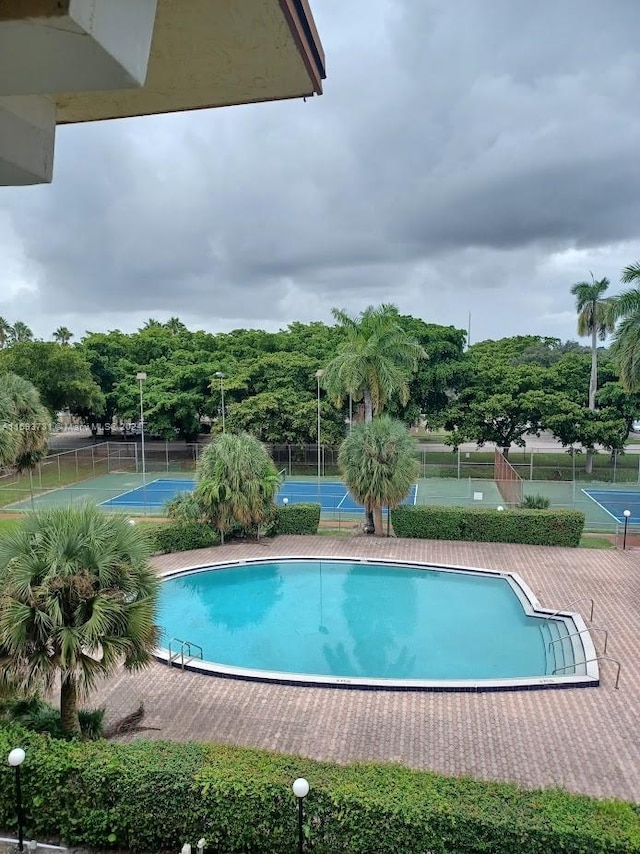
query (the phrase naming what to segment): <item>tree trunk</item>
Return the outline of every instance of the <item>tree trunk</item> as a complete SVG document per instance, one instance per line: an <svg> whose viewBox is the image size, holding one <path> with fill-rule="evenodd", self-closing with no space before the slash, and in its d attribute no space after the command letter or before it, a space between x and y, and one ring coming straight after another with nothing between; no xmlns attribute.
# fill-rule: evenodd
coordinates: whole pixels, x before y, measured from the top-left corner
<svg viewBox="0 0 640 854"><path fill-rule="evenodd" d="M365 423L370 423L373 419L373 411L372 400L370 391L367 388L364 393L365 417Z"/></svg>
<svg viewBox="0 0 640 854"><path fill-rule="evenodd" d="M597 330L595 324L592 333L592 359L590 380L589 387L589 399L588 408L591 410L595 410L595 400L597 388Z"/></svg>
<svg viewBox="0 0 640 854"><path fill-rule="evenodd" d="M80 729L78 716L77 693L77 685L75 677L70 674L64 674L61 682L60 703L61 726L64 733L79 733Z"/></svg>
<svg viewBox="0 0 640 854"><path fill-rule="evenodd" d="M509 456L510 446L510 444L506 446L502 446L502 453L505 460L508 460Z"/></svg>
<svg viewBox="0 0 640 854"><path fill-rule="evenodd" d="M593 468L593 449L587 449L585 459L585 474L592 474Z"/></svg>
<svg viewBox="0 0 640 854"><path fill-rule="evenodd" d="M383 537L385 533L384 528L382 510L382 506L377 506L373 508L374 528L374 532L376 536Z"/></svg>

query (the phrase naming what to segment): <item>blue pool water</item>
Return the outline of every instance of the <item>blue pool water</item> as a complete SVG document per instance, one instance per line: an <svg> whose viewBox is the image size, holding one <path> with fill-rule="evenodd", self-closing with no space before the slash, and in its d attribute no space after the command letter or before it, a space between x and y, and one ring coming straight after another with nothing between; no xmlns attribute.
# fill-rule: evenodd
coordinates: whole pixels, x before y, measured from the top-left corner
<svg viewBox="0 0 640 854"><path fill-rule="evenodd" d="M206 661L238 668L335 677L414 680L479 680L545 676L551 672L542 625L546 620L528 614L506 578L473 573L358 563L292 560L199 571L166 580L162 587L160 619L164 647L175 637L201 645Z"/></svg>

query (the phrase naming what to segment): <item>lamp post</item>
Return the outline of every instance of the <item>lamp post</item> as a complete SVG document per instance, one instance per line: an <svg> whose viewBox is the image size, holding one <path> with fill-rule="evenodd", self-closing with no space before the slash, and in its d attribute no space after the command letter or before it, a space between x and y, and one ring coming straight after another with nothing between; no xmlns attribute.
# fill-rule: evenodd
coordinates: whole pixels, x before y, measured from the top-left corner
<svg viewBox="0 0 640 854"><path fill-rule="evenodd" d="M24 842L24 817L22 803L21 781L20 774L20 767L24 761L25 757L25 751L21 748L15 748L8 754L8 764L16 769L16 799L18 827L18 850L22 852L24 849L23 840Z"/></svg>
<svg viewBox="0 0 640 854"><path fill-rule="evenodd" d="M214 376L220 380L221 405L222 417L222 429L223 435L225 432L225 416L224 393L224 386L223 382L225 378L225 374L219 370Z"/></svg>
<svg viewBox="0 0 640 854"><path fill-rule="evenodd" d="M317 465L318 489L320 489L321 471L321 447L320 443L321 429L320 390L320 381L324 374L324 370L318 370L315 374L317 381Z"/></svg>
<svg viewBox="0 0 640 854"><path fill-rule="evenodd" d="M145 449L144 426L143 395L143 383L147 378L147 374L144 372L138 372L136 375L136 379L139 383L140 395L140 413L141 435L142 472L143 478L143 486L146 485Z"/></svg>
<svg viewBox="0 0 640 854"><path fill-rule="evenodd" d="M309 784L305 778L299 778L294 781L292 787L293 791L298 800L298 854L303 854L304 839L303 828L303 802L309 791Z"/></svg>
<svg viewBox="0 0 640 854"><path fill-rule="evenodd" d="M504 509L505 508L501 505L500 504L497 508L497 511L503 511Z"/></svg>
<svg viewBox="0 0 640 854"><path fill-rule="evenodd" d="M629 519L631 515L631 511L627 509L623 511L624 521L623 547L624 551L626 548L627 532Z"/></svg>

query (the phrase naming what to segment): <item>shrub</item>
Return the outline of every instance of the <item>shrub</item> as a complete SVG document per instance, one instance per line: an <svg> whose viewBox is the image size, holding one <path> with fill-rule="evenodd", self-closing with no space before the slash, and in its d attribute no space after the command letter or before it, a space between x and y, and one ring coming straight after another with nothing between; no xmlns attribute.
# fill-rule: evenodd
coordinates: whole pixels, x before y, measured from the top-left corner
<svg viewBox="0 0 640 854"><path fill-rule="evenodd" d="M312 786L304 805L310 845L316 854L414 854L431 851L435 854L543 854L562 850L563 854L639 854L640 826L633 805L618 801L603 801L558 790L532 791L505 784L451 778L389 764L353 764L345 766L227 746L138 741L128 744L101 742L62 742L14 727L0 729L0 756L17 745L24 747L23 790L28 835L49 838L60 834L68 845L127 849L133 852L179 850L183 843L205 836L209 850L222 854L290 854L296 839L296 809L290 787L294 778L303 774ZM11 767L0 764L0 824L6 828L15 827L15 796Z"/></svg>
<svg viewBox="0 0 640 854"><path fill-rule="evenodd" d="M276 509L275 534L317 534L321 513L321 505L313 503L300 503L281 506Z"/></svg>
<svg viewBox="0 0 640 854"><path fill-rule="evenodd" d="M3 702L0 714L4 720L18 724L26 729L42 733L47 733L56 738L66 738L70 737L62 729L59 709L38 697L32 697L14 698ZM101 738L104 733L104 722L105 708L90 710L79 710L78 715L82 738L93 740Z"/></svg>
<svg viewBox="0 0 640 854"><path fill-rule="evenodd" d="M187 522L178 521L159 526L152 534L155 549L162 553L177 552L214 546L220 544L220 538L217 532L207 525L199 522Z"/></svg>
<svg viewBox="0 0 640 854"><path fill-rule="evenodd" d="M519 509L499 511L490 509L467 507L403 506L391 511L393 527L397 537L486 542L495 542L578 547L585 519L584 513L568 510L537 510Z"/></svg>
<svg viewBox="0 0 640 854"><path fill-rule="evenodd" d="M523 509L548 509L550 506L550 498L537 494L535 495L529 495L525 496L522 502L519 506Z"/></svg>

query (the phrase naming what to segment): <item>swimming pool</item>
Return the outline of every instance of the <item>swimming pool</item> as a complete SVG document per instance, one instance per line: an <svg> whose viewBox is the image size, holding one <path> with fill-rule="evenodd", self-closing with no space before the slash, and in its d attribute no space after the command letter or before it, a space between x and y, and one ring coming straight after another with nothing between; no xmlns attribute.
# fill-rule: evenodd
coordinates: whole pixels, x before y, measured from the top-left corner
<svg viewBox="0 0 640 854"><path fill-rule="evenodd" d="M515 574L456 567L440 567L384 561L283 558L267 561L245 561L171 572L164 577L159 621L165 648L156 653L165 662L187 640L187 668L227 676L294 683L351 687L477 690L598 684L597 662L584 664L596 655L587 628L579 614L557 613L541 608L526 584ZM201 646L203 662L191 656Z"/></svg>

